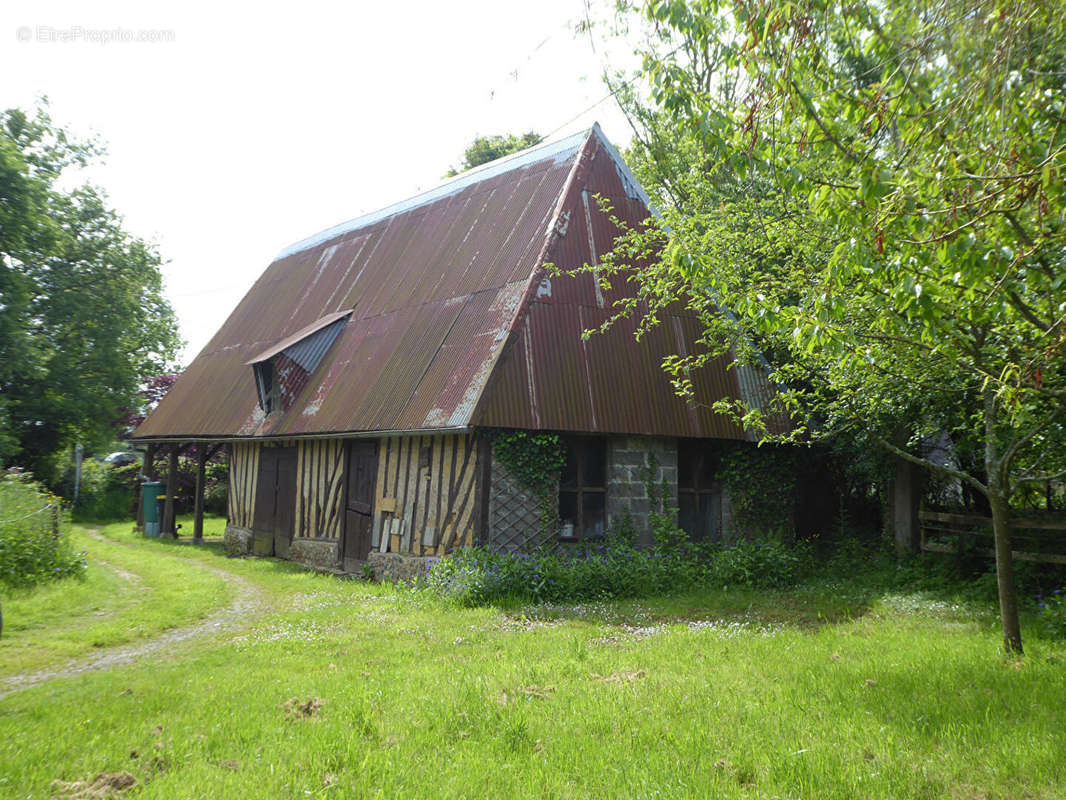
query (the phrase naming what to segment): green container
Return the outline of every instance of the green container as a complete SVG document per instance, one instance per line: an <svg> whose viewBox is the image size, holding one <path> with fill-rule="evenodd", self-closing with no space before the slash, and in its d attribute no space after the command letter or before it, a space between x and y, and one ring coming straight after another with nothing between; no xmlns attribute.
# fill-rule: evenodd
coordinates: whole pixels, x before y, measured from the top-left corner
<svg viewBox="0 0 1066 800"><path fill-rule="evenodd" d="M142 484L144 521L144 533L146 537L158 538L160 534L160 518L158 498L162 496L164 491L164 484L160 482L147 481Z"/></svg>

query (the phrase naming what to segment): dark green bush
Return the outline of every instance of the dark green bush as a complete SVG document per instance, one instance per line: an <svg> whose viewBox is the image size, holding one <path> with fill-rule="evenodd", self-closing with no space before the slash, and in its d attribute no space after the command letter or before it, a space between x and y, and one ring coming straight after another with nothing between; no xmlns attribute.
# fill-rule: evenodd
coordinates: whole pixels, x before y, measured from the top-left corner
<svg viewBox="0 0 1066 800"><path fill-rule="evenodd" d="M75 552L63 530L65 519L60 510L61 499L52 495L25 476L8 471L0 480L0 586L7 589L29 587L49 580L83 576L86 565L82 554Z"/></svg>

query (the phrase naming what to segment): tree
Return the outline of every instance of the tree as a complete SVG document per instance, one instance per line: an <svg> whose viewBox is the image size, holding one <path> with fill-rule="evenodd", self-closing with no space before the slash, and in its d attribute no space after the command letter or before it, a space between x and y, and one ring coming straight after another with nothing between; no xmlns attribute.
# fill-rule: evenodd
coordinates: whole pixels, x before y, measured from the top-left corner
<svg viewBox="0 0 1066 800"><path fill-rule="evenodd" d="M132 407L144 378L171 370L179 339L173 311L162 293L161 260L155 247L127 233L101 190L85 184L69 190L60 187L60 179L103 155L96 142L75 142L49 119L44 106L32 118L18 109L0 114L0 446L0 463L20 463L51 483L57 478L56 458L76 440L92 445L112 438L112 425L123 407Z"/></svg>
<svg viewBox="0 0 1066 800"><path fill-rule="evenodd" d="M139 393L139 405L133 408L120 408L120 415L114 423L121 429L120 438L126 438L137 428L158 405L174 385L180 374L179 371L155 376L146 379Z"/></svg>
<svg viewBox="0 0 1066 800"><path fill-rule="evenodd" d="M462 164L457 168L450 168L444 177L452 177L470 169L533 146L539 143L543 137L531 131L524 134L477 136L465 151Z"/></svg>
<svg viewBox="0 0 1066 800"><path fill-rule="evenodd" d="M1066 18L1049 2L909 0L898 2L815 0L781 3L760 0L652 0L641 9L653 32L643 51L642 78L651 104L641 102L642 88L618 92L634 122L647 173L658 179L664 219L623 234L606 271L635 280L651 310L681 300L702 314L707 352L676 357L667 364L684 390L686 374L731 344L748 360L768 350L782 410L799 423L789 436L820 436L838 430L866 438L895 455L960 480L987 498L992 513L1001 617L1006 651L1022 653L1010 535L1010 498L1027 485L1062 475L1066 462L1066 240ZM923 434L945 430L982 455L976 465L957 468L927 460L921 446ZM783 438L759 411L734 402L718 406L770 440Z"/></svg>

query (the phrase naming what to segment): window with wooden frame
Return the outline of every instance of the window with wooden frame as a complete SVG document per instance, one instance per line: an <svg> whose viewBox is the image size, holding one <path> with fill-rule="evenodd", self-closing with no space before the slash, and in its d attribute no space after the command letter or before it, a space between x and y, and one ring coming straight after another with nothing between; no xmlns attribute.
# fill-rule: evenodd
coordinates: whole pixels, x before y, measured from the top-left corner
<svg viewBox="0 0 1066 800"><path fill-rule="evenodd" d="M559 494L560 538L564 540L595 540L604 538L606 527L607 464L607 446L605 440L591 437L565 439L566 462L561 475Z"/></svg>
<svg viewBox="0 0 1066 800"><path fill-rule="evenodd" d="M720 540L721 518L721 489L716 477L720 460L717 449L710 443L702 440L680 439L678 446L678 523L693 541L716 541Z"/></svg>
<svg viewBox="0 0 1066 800"><path fill-rule="evenodd" d="M253 365L260 407L267 415L279 408L280 402L279 386L274 377L274 365L272 360L268 360Z"/></svg>

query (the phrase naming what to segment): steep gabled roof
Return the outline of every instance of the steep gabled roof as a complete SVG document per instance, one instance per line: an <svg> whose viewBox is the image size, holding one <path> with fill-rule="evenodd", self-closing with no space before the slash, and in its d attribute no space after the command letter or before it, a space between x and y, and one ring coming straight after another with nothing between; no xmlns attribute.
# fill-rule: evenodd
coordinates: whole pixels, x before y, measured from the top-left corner
<svg viewBox="0 0 1066 800"><path fill-rule="evenodd" d="M614 234L590 194L611 196L619 216L637 225L649 215L647 196L597 126L588 131L489 163L408 200L323 231L282 251L134 436L145 439L325 435L359 432L449 430L484 424L567 430L741 438L745 435L706 406L722 396L768 396L764 377L745 387L725 359L695 378L700 407L676 399L659 365L663 356L695 348L697 322L681 310L642 343L633 342L631 325L582 343L580 331L598 325L627 289L621 285L605 295L590 277L548 279L542 266L546 261L574 268L609 250ZM304 387L283 409L265 416L260 407L250 361L270 357L347 314L346 322Z"/></svg>

